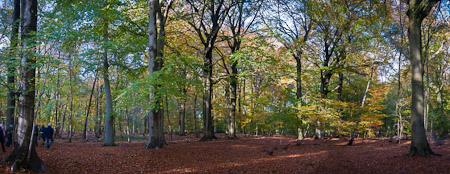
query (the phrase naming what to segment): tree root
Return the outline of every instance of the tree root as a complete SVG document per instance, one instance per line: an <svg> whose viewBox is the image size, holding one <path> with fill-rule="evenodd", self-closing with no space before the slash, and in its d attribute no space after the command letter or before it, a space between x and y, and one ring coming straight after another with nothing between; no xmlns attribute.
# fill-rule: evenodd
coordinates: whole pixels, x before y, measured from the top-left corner
<svg viewBox="0 0 450 174"><path fill-rule="evenodd" d="M420 150L416 147L411 147L408 153L403 156L421 156L425 157L429 155L442 156L439 154L435 153L428 147L420 149Z"/></svg>
<svg viewBox="0 0 450 174"><path fill-rule="evenodd" d="M237 140L240 139L236 136L227 136L227 139L233 140Z"/></svg>
<svg viewBox="0 0 450 174"><path fill-rule="evenodd" d="M168 145L167 141L163 140L162 141L162 142L154 140L153 138L152 140L148 142L145 148L146 149L153 148L157 149L162 148L166 145Z"/></svg>
<svg viewBox="0 0 450 174"><path fill-rule="evenodd" d="M1 161L10 164L12 163L11 170L13 172L15 172L23 168L24 169L30 169L34 172L40 173L45 171L45 166L43 162L38 156L33 146L32 150L31 155L29 160L27 160L27 153L28 152L23 149L27 147L19 147L21 148L17 148L7 157Z"/></svg>
<svg viewBox="0 0 450 174"><path fill-rule="evenodd" d="M103 144L103 147L114 147L118 145L114 143L110 145L108 144Z"/></svg>
<svg viewBox="0 0 450 174"><path fill-rule="evenodd" d="M218 139L213 135L209 135L211 136L204 136L198 141L210 141Z"/></svg>
<svg viewBox="0 0 450 174"><path fill-rule="evenodd" d="M145 148L146 149L153 148L158 149L164 147L165 143L162 143L160 146L154 145L150 143L148 143Z"/></svg>

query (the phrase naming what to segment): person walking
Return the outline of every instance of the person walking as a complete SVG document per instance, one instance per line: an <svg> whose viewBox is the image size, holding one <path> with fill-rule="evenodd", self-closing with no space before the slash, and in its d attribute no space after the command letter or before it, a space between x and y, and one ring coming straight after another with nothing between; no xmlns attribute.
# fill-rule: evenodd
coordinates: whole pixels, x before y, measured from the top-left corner
<svg viewBox="0 0 450 174"><path fill-rule="evenodd" d="M4 142L5 144L5 138L3 130L2 126L3 127L2 123L1 125L0 123L0 141L2 148L3 152L7 152L5 150Z"/></svg>
<svg viewBox="0 0 450 174"><path fill-rule="evenodd" d="M39 133L39 127L38 129L39 125L36 125L35 124L33 137L34 145L37 146L37 141Z"/></svg>
<svg viewBox="0 0 450 174"><path fill-rule="evenodd" d="M47 140L47 149L49 149L51 145L52 145L54 140L53 137L54 130L53 129L51 126L51 123L48 123L48 126L45 130L45 136Z"/></svg>
<svg viewBox="0 0 450 174"><path fill-rule="evenodd" d="M8 147L12 144L13 138L12 139L13 135L12 137L14 131L13 126L14 125L10 125L9 128L6 129L6 147Z"/></svg>
<svg viewBox="0 0 450 174"><path fill-rule="evenodd" d="M44 125L43 124L39 131L39 134L42 140L41 146L44 146L45 141L46 137L45 136L45 131L46 129Z"/></svg>

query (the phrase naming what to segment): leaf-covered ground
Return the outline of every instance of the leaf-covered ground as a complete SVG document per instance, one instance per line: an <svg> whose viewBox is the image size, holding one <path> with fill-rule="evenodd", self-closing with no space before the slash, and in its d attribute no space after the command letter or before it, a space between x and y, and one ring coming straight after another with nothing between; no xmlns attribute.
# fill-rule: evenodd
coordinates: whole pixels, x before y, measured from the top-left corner
<svg viewBox="0 0 450 174"><path fill-rule="evenodd" d="M443 156L415 157L403 156L408 150L410 143L406 141L401 144L397 144L382 140L357 140L355 146L345 146L347 141L338 139L324 140L318 140L306 139L300 147L295 145L296 140L288 137L241 137L237 140L228 140L219 135L219 140L201 143L195 136L176 137L172 140L167 137L169 145L161 149L144 149L146 141L124 142L118 142L116 147L102 147L103 142L80 142L76 140L69 144L66 140L56 140L53 146L48 150L42 147L37 147L38 154L47 166L47 173L72 173L76 174L85 173L226 173L384 173L450 173L450 145L448 141L441 145L430 145L435 152ZM9 166L3 163L0 166L0 173L9 173ZM13 149L9 148L6 153L0 153L0 157L4 158Z"/></svg>

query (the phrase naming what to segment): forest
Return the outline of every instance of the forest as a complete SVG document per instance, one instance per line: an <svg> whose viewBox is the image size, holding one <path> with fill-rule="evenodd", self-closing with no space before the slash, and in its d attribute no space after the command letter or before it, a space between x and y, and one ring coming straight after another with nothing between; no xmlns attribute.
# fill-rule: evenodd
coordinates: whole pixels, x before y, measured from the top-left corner
<svg viewBox="0 0 450 174"><path fill-rule="evenodd" d="M0 171L27 173L283 173L450 173L450 1L444 0L92 0L88 1L66 0L0 0L0 122L3 126L1 134L7 135L6 129L12 126L12 146L6 148L6 153L1 154ZM50 148L40 147L41 139L37 140L38 128L53 126L55 142Z"/></svg>

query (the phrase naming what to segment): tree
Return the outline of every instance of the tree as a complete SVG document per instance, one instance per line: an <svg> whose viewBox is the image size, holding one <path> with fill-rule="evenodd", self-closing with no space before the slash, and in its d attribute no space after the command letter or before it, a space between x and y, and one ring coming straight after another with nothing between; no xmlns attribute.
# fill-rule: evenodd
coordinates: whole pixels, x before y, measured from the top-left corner
<svg viewBox="0 0 450 174"><path fill-rule="evenodd" d="M221 28L231 7L235 5L233 0L217 0L219 1L211 0L204 1L192 0L186 0L190 12L188 15L187 23L194 29L194 31L198 36L203 46L203 63L204 61L203 74L204 82L205 86L203 98L203 103L204 133L201 140L204 141L216 139L214 135L213 123L211 109L212 111L212 104L213 86L216 82L213 78L213 54L219 31Z"/></svg>
<svg viewBox="0 0 450 174"><path fill-rule="evenodd" d="M424 125L424 92L423 79L424 67L423 65L424 61L422 57L422 23L434 6L440 0L408 0L409 7L407 14L409 18L408 31L408 35L410 51L411 69L411 82L412 88L411 111L411 118L412 130L411 145L408 154L412 156L420 155L423 156L434 154L429 146L426 136Z"/></svg>
<svg viewBox="0 0 450 174"><path fill-rule="evenodd" d="M112 101L111 88L109 78L109 73L108 50L106 44L108 41L109 34L108 33L108 26L109 22L105 19L104 18L103 25L103 38L104 42L103 63L103 78L105 86L106 106L106 116L105 129L105 133L104 146L111 146L115 145L114 142L114 119Z"/></svg>
<svg viewBox="0 0 450 174"><path fill-rule="evenodd" d="M20 73L21 77L19 83L21 93L19 95L19 100L18 137L18 142L17 146L9 156L2 161L7 162L13 162L12 171L16 171L21 168L28 168L35 172L43 172L45 169L43 162L37 155L34 144L32 140L33 120L34 120L35 92L36 60L35 56L36 52L35 43L36 43L37 21L37 0L22 0L20 13L22 17L21 20L22 48L27 50L22 53L21 58Z"/></svg>
<svg viewBox="0 0 450 174"><path fill-rule="evenodd" d="M163 67L163 58L165 30L165 24L167 20L168 12L173 2L172 0L169 1L166 7L164 15L163 15L160 2L157 0L149 0L149 65L148 69L149 71L149 75L153 84L150 92L150 96L151 107L149 115L149 141L146 148L162 148L166 142L164 137L163 122L164 121L162 104L163 98L158 91L162 86L157 82L158 73ZM162 1L163 3L166 1Z"/></svg>
<svg viewBox="0 0 450 174"><path fill-rule="evenodd" d="M73 128L72 129L73 111L73 80L72 82L73 76L73 65L73 60L70 60L69 71L69 81L70 105L70 112L68 120L69 126L68 124L69 129L68 133L69 138L69 142L73 141L72 140ZM69 55L69 59L72 59L72 56L70 52Z"/></svg>
<svg viewBox="0 0 450 174"><path fill-rule="evenodd" d="M8 126L13 124L14 120L14 116L16 101L15 80L15 58L17 54L15 53L18 43L19 29L20 7L20 0L14 0L13 21L11 29L11 33L10 46L11 53L9 56L7 84L8 89L7 100L8 100L7 107L6 120L5 125Z"/></svg>
<svg viewBox="0 0 450 174"><path fill-rule="evenodd" d="M308 9L311 5L307 1L303 0L290 1L286 0L278 0L275 5L270 5L276 7L272 13L273 17L270 19L272 23L274 32L277 38L291 53L296 62L296 73L295 77L296 87L296 102L300 105L302 105L302 56L308 41L310 34L312 31L313 22L310 16ZM298 130L298 139L303 138L303 131ZM300 122L301 116L298 116Z"/></svg>
<svg viewBox="0 0 450 174"><path fill-rule="evenodd" d="M87 139L87 134L88 120L91 104L92 98L94 91L97 79L97 72L95 72L95 75L93 84L91 92L89 99L89 100L86 111L86 116L85 120L84 127L82 135L82 139L88 140Z"/></svg>
<svg viewBox="0 0 450 174"><path fill-rule="evenodd" d="M262 2L252 2L240 1L232 8L227 16L228 19L226 24L231 32L231 36L225 36L227 44L231 51L231 54L238 54L241 49L242 40L245 36L247 34L251 32L250 28L256 23L256 19L260 11ZM236 123L237 101L238 75L239 56L234 56L236 57L231 58L230 64L231 72L225 62L223 61L226 72L229 77L226 92L231 91L231 96L226 96L228 100L227 101L231 108L229 113L226 117L226 124L227 134L228 138L234 139L237 138L236 133ZM227 90L229 86L231 89ZM224 59L222 55L222 60Z"/></svg>
<svg viewBox="0 0 450 174"><path fill-rule="evenodd" d="M363 97L361 101L361 104L358 116L356 123L356 125L351 135L351 138L347 145L352 145L356 134L357 134L358 127L360 122L362 113L366 99L368 93L370 88L370 86L372 79L374 70L375 62L375 60L372 64L371 70L370 72L370 76L368 80L367 84Z"/></svg>

